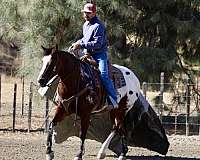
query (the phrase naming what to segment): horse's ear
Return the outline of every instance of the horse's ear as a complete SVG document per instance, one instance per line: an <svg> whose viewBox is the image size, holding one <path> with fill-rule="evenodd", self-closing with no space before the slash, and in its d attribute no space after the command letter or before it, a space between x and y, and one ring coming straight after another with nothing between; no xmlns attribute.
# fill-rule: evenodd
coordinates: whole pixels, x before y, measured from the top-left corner
<svg viewBox="0 0 200 160"><path fill-rule="evenodd" d="M41 45L41 47L44 51L47 50L44 46Z"/></svg>

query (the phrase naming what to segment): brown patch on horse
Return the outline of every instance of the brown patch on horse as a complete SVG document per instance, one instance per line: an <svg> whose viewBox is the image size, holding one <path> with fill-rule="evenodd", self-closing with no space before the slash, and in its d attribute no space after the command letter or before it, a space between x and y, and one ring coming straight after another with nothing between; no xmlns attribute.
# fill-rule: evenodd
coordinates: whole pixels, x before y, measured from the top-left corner
<svg viewBox="0 0 200 160"><path fill-rule="evenodd" d="M54 116L55 114L54 119L54 121L57 122L61 122L66 116L67 115L64 109L61 105L60 102L59 104L55 106L55 110L56 109Z"/></svg>
<svg viewBox="0 0 200 160"><path fill-rule="evenodd" d="M123 129L123 124L125 117L126 112L128 105L128 98L127 94L123 97L122 97L118 105L118 108L116 109L111 110L110 113L111 120L113 124L116 124L112 127L116 129L116 128L119 129Z"/></svg>

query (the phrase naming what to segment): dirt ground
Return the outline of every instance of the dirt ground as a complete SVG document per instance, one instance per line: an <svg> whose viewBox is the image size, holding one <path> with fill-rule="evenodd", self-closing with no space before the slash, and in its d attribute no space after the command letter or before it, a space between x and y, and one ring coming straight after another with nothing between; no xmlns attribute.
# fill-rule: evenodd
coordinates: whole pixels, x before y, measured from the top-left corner
<svg viewBox="0 0 200 160"><path fill-rule="evenodd" d="M40 132L34 133L26 133L18 132L14 133L10 132L6 132L0 131L0 160L45 160L45 150L46 134ZM161 155L155 152L150 151L142 148L134 147L129 147L129 151L127 155L127 160L196 160L200 160L200 136L191 136L187 137L183 136L168 136L169 141L171 145L168 152L166 156ZM71 137L66 141L61 144L54 144L53 150L55 151L55 160L72 160L79 148L79 139L75 137ZM97 159L96 156L100 147L101 143L91 140L87 140L85 147L86 151L84 157L85 160L92 160ZM114 153L108 150L106 160L110 160L117 159L114 154Z"/></svg>
<svg viewBox="0 0 200 160"><path fill-rule="evenodd" d="M10 131L8 132L0 131L0 160L45 160L46 140L46 133L36 132L32 133L20 132L13 133ZM170 147L168 152L166 156L161 155L155 152L147 150L142 148L134 147L129 147L129 151L127 155L127 160L196 160L200 160L200 136L175 136L168 136ZM0 117L0 129L12 129L12 117L13 89L13 85L10 80L5 79L5 82L10 82L2 85L2 102L1 115L5 115ZM55 160L72 160L78 151L80 142L78 138L74 137L68 138L68 140L61 144L54 144L53 149L55 152ZM96 156L100 148L101 144L98 142L90 140L86 140L85 147L86 151L84 156L84 160L93 160L97 159ZM27 106L29 98L28 99L29 91L29 84L25 88L25 100L24 117L16 116L16 128L20 128L27 129L27 118L28 108ZM43 127L44 118L40 118L45 114L45 107L35 107L32 111L32 115L36 115L34 114L37 113L37 117L35 116L32 120L32 129ZM19 82L17 96L18 107L16 112L21 114L21 82ZM106 160L112 160L117 159L114 153L108 150ZM32 106L36 106L34 102ZM39 106L45 106L40 104ZM2 77L2 82L4 79ZM40 114L38 117L38 112Z"/></svg>

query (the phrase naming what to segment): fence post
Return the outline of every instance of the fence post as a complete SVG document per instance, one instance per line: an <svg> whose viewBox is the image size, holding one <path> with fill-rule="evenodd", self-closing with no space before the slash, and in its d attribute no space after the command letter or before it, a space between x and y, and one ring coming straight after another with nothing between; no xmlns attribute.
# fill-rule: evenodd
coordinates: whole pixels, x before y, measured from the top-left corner
<svg viewBox="0 0 200 160"><path fill-rule="evenodd" d="M46 98L46 107L45 120L45 132L48 132L49 121L48 117L49 111L49 100L47 96Z"/></svg>
<svg viewBox="0 0 200 160"><path fill-rule="evenodd" d="M22 98L21 96L22 100L21 98L22 102L21 111L22 117L24 113L24 74L22 77Z"/></svg>
<svg viewBox="0 0 200 160"><path fill-rule="evenodd" d="M16 111L16 99L17 89L17 85L15 82L14 87L14 91L13 104L13 127L12 131L15 132L15 125Z"/></svg>
<svg viewBox="0 0 200 160"><path fill-rule="evenodd" d="M174 133L176 136L177 132L177 122L178 110L177 112L178 106L179 104L176 105L175 108L175 117L174 122L175 120L174 126L175 124L174 129ZM179 88L179 83L177 80L175 88L175 95L177 99L176 100L178 101L179 98L179 90L178 92ZM178 104L179 102L177 102Z"/></svg>
<svg viewBox="0 0 200 160"><path fill-rule="evenodd" d="M0 75L0 116L1 114L1 73Z"/></svg>
<svg viewBox="0 0 200 160"><path fill-rule="evenodd" d="M196 101L197 99L196 106L197 112L199 112L200 111L199 106L199 94L196 94ZM196 87L195 85L197 92L199 92L199 82L198 84L199 77L196 77Z"/></svg>
<svg viewBox="0 0 200 160"><path fill-rule="evenodd" d="M28 117L28 132L30 132L31 126L31 121L32 109L32 105L33 91L33 84L31 81L30 85L30 89L29 98L29 104Z"/></svg>
<svg viewBox="0 0 200 160"><path fill-rule="evenodd" d="M160 116L159 114L160 118L160 119L162 123L163 108L163 100L164 86L164 72L161 72L160 77L160 93L159 97L160 101L159 100L160 106L160 114L159 112Z"/></svg>
<svg viewBox="0 0 200 160"><path fill-rule="evenodd" d="M196 93L197 97L197 99L196 97L197 101L196 105L198 120L199 134L200 137L200 112L199 103L199 99L200 97L198 93L197 95ZM198 81L199 81L199 77L197 77L196 80L196 88L199 94L199 84Z"/></svg>
<svg viewBox="0 0 200 160"><path fill-rule="evenodd" d="M187 108L186 115L186 136L190 135L189 134L189 123L190 109L190 85L188 81L188 80L187 78L186 89L186 110Z"/></svg>
<svg viewBox="0 0 200 160"><path fill-rule="evenodd" d="M143 94L146 100L147 92L147 83L145 82L143 82L142 86Z"/></svg>

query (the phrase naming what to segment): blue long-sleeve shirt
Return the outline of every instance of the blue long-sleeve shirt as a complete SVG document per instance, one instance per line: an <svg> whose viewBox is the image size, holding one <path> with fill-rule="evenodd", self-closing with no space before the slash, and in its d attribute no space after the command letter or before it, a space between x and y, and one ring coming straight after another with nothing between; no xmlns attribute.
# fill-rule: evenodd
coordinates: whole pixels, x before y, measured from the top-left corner
<svg viewBox="0 0 200 160"><path fill-rule="evenodd" d="M92 18L90 22L88 21L85 22L83 26L83 37L84 38L80 39L80 45L84 48L84 52L88 52L92 54L99 54L97 53L107 52L107 39L106 34L105 27L96 16Z"/></svg>

